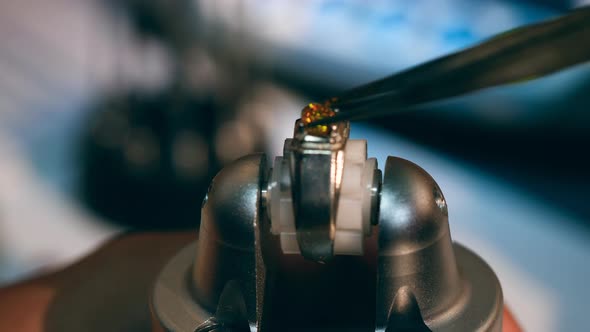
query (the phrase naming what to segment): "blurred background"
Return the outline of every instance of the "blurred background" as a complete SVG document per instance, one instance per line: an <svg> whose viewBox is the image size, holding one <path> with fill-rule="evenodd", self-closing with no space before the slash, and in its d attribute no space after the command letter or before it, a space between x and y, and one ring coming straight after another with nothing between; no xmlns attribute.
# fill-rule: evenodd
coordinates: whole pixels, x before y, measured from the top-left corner
<svg viewBox="0 0 590 332"><path fill-rule="evenodd" d="M176 0L5 0L0 3L0 280L3 284L76 259L115 234L129 230L198 229L200 204L212 176L225 164L252 151L265 151L272 156L281 153L284 138L291 136L293 124L305 102L322 100L343 90L474 44L506 29L556 16L589 1L539 0L300 1ZM454 239L470 246L491 264L502 281L507 303L528 331L579 331L587 329L585 316L590 292L587 281L590 277L590 157L590 65L584 64L540 80L488 90L465 97L425 106L413 112L353 125L352 136L369 139L369 155L378 157L382 166L387 155L401 156L419 164L437 179L449 203L450 221Z"/></svg>

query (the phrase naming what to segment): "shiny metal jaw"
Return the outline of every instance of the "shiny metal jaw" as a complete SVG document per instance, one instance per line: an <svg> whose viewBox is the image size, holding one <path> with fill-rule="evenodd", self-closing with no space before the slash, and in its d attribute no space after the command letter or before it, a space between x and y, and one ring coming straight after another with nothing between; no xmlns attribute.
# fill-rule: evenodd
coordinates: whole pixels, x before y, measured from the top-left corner
<svg viewBox="0 0 590 332"><path fill-rule="evenodd" d="M337 152L343 154L343 170L338 203L351 198L350 205L358 207L332 217L333 208L330 201L304 201L298 208L324 209L316 225L293 223L293 232L310 231L302 238L296 233L295 245L301 248L300 252L286 252L281 240L284 233L273 231L274 223L283 221L269 210L279 202L279 216L290 211L280 206L298 206L282 194L296 192L306 200L331 192L318 189L315 181L308 179L318 167L330 168L321 162L331 163L332 153L309 153L291 150L299 143L287 140L285 155L276 162L272 171L268 172L264 155L251 155L238 160L221 171L213 181L202 210L199 240L179 253L163 270L155 286L152 306L155 318L163 331L195 332L200 328L223 327L224 331L386 331L501 331L502 295L500 284L489 266L474 253L451 241L446 204L443 193L434 180L421 167L400 158L389 157L385 165L382 185L380 173L363 154L364 159L351 157L367 143L348 139ZM357 212L362 220L363 204L354 205L356 197L364 201L368 196L370 216L378 216L378 223L368 223L368 232L362 227L355 229L355 233L347 233L339 217ZM338 245L338 234L355 234L362 239L362 252L343 253ZM303 162L294 168L304 182L291 188L291 159L322 156L327 159ZM316 230L318 226L323 232L327 223L334 228L332 237ZM370 171L379 178L361 182L362 177ZM366 195L347 196L358 192L350 188L366 189ZM309 246L311 260L305 258L303 246ZM350 178L369 185L351 186ZM332 260L324 260L324 254L331 251ZM318 256L326 264L316 264ZM301 247L302 239L310 242ZM278 177L282 182L272 184ZM363 160L362 166L354 161Z"/></svg>

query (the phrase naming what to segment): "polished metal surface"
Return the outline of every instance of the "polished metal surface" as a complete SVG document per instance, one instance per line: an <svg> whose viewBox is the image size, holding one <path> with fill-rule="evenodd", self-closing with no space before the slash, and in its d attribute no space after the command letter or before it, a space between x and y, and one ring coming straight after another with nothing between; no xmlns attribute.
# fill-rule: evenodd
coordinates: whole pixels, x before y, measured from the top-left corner
<svg viewBox="0 0 590 332"><path fill-rule="evenodd" d="M378 236L371 239L377 251L369 250L362 256L340 256L324 264L317 264L298 255L284 255L273 242L268 219L262 208L261 193L266 181L264 155L251 155L238 160L217 175L204 202L199 240L181 251L163 270L155 285L152 307L155 319L165 331L191 332L222 326L231 332L252 331L260 332L279 331L331 331L336 327L340 331L370 331L391 332L401 330L447 332L464 331L501 332L503 303L501 287L492 269L473 252L451 241L445 198L436 183L423 169L408 161L393 157L388 158L380 191L379 226Z"/></svg>
<svg viewBox="0 0 590 332"><path fill-rule="evenodd" d="M409 285L417 299L423 314L427 315L455 302L461 292L461 282L452 248L446 206L437 184L427 173L415 164L399 158L388 157L385 167L381 195L379 246L379 283L380 295L377 307L382 311L388 310L387 304L391 302L391 298L400 287ZM386 318L386 313L382 312L382 317Z"/></svg>
<svg viewBox="0 0 590 332"><path fill-rule="evenodd" d="M198 255L197 248L200 242L196 241L182 249L177 255L172 258L159 275L154 287L151 304L152 314L158 325L156 331L193 332L210 318L214 311L210 311L198 302L191 291L187 282L187 278L191 273L195 259Z"/></svg>
<svg viewBox="0 0 590 332"><path fill-rule="evenodd" d="M434 180L420 167L404 159L389 156L386 163L381 193L378 270L377 325L384 327L396 313L389 310L397 297L409 293L416 299L418 311L430 329L437 331L500 331L502 308L502 293L499 283L492 270L474 254L457 245L453 248L449 229L447 207L443 194Z"/></svg>
<svg viewBox="0 0 590 332"><path fill-rule="evenodd" d="M245 297L248 315L251 320L255 320L256 296L255 228L255 224L260 217L260 192L265 166L265 157L261 153L241 158L224 168L213 180L203 204L201 218L198 251L190 279L195 296L204 307L214 311L218 304L218 300L227 283L233 280L237 280Z"/></svg>
<svg viewBox="0 0 590 332"><path fill-rule="evenodd" d="M488 331L501 332L501 322L502 296L500 287L495 276L488 265L478 256L461 245L453 244L454 251L465 286L469 290L459 303L450 307L431 317L426 316L426 324L431 331L451 331L455 332ZM152 312L164 331L192 332L211 318L215 312L207 310L193 297L185 277L190 273L197 251L198 241L182 249L167 265L161 273L155 285L152 300ZM402 312L404 308L399 306L400 298L394 299L389 309L393 308ZM395 294L402 294L402 297L410 295L407 288L403 287ZM375 329L375 331L385 331L386 325ZM250 331L260 331L251 323ZM490 315L491 311L499 315ZM397 320L392 322L397 325Z"/></svg>

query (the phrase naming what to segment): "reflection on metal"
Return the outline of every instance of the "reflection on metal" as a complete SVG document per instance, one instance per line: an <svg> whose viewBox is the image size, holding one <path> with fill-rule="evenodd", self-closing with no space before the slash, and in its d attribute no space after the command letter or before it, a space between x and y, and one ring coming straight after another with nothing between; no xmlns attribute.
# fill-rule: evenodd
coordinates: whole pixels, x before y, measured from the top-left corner
<svg viewBox="0 0 590 332"><path fill-rule="evenodd" d="M414 295L408 287L402 287L396 293L390 308L385 332L395 332L399 331L412 332L432 332L425 324L420 312L420 308Z"/></svg>
<svg viewBox="0 0 590 332"><path fill-rule="evenodd" d="M210 318L197 327L194 332L210 332L222 328L222 324L218 322L215 318Z"/></svg>
<svg viewBox="0 0 590 332"><path fill-rule="evenodd" d="M203 323L196 328L195 332L223 331L244 332L249 332L250 328L246 314L246 308L243 296L240 290L239 282L234 281L229 281L225 286L223 291L220 297L218 306L214 316Z"/></svg>
<svg viewBox="0 0 590 332"><path fill-rule="evenodd" d="M198 331L330 331L478 331L501 332L503 302L500 284L490 267L472 252L451 241L446 203L441 190L429 174L414 163L390 156L385 164L383 180L375 162L366 156L366 141L348 139L349 123L341 123L327 136L316 136L301 132L298 121L294 138L285 141L284 156L276 158L273 168L267 169L264 155L251 155L240 159L223 169L214 179L203 206L199 240L181 251L163 270L155 286L152 305L155 317L167 331L193 332Z"/></svg>

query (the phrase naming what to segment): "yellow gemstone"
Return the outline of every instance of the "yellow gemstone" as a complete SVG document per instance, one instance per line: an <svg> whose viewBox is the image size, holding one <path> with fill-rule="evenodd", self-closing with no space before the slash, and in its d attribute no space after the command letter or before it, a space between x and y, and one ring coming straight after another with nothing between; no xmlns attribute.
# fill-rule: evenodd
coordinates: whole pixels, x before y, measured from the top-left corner
<svg viewBox="0 0 590 332"><path fill-rule="evenodd" d="M327 104L309 103L302 111L301 116L301 120L305 126L313 122L330 117L333 117L336 113ZM311 135L318 136L326 136L330 134L331 125L319 125L306 128L306 132Z"/></svg>

